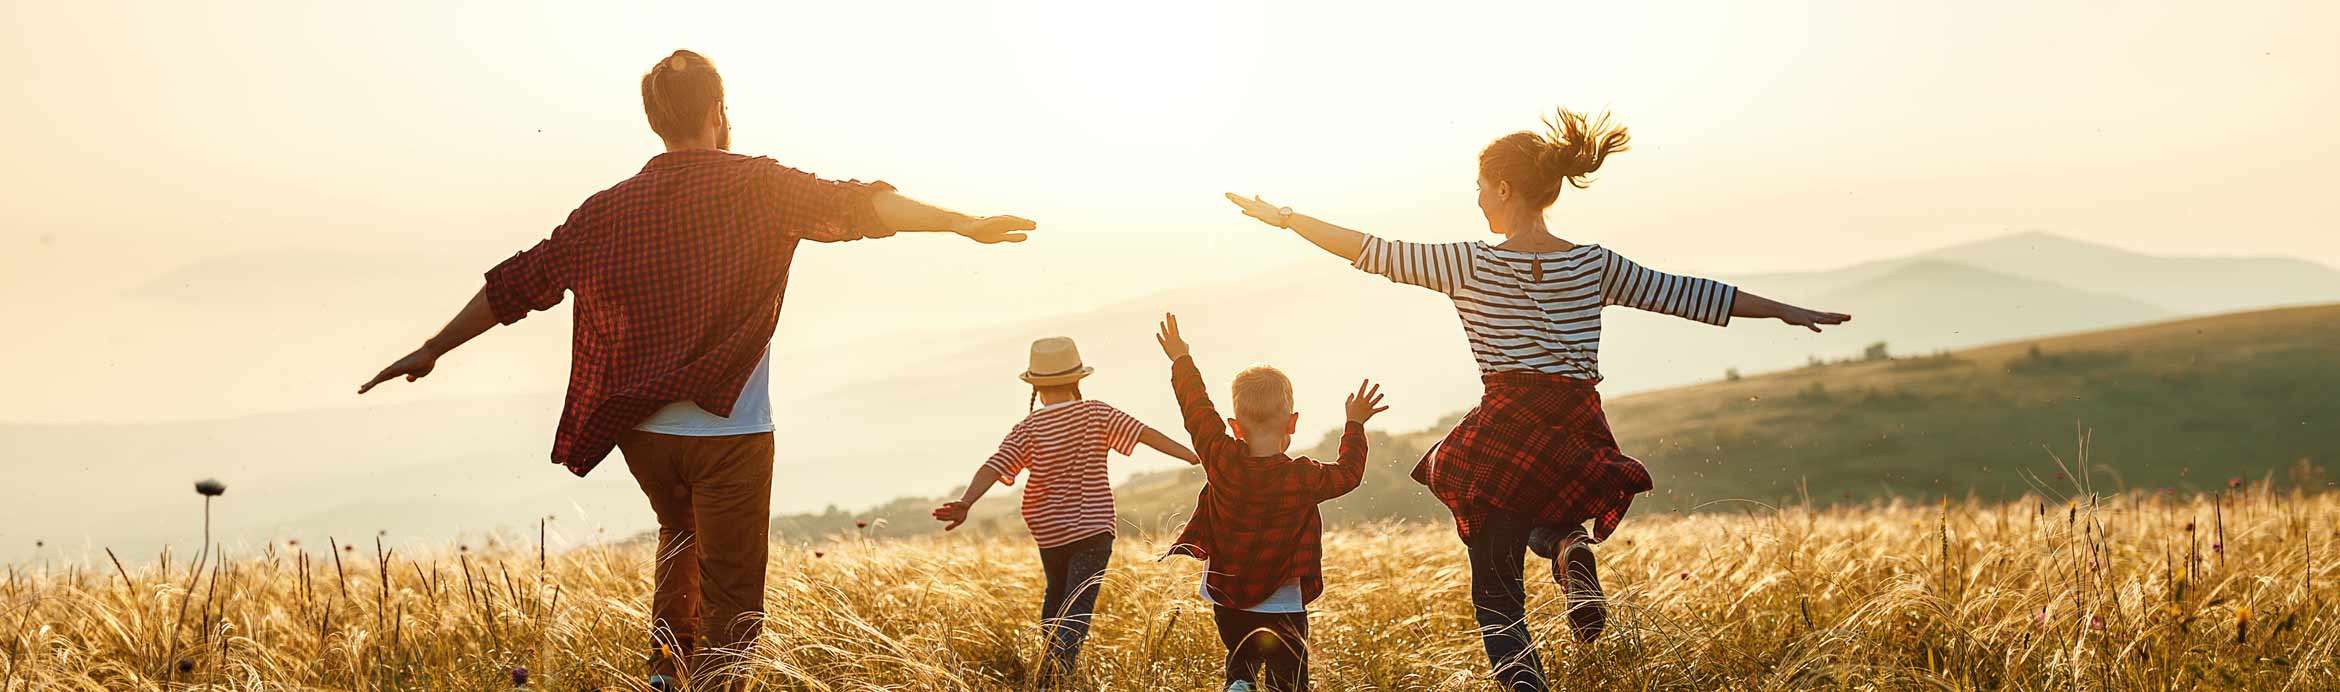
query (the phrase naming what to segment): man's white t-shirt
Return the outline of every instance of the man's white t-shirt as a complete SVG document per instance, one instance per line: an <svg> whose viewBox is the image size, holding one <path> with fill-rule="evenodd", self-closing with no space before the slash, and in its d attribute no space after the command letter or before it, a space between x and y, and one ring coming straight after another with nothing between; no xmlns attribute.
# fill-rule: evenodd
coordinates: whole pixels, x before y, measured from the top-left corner
<svg viewBox="0 0 2340 692"><path fill-rule="evenodd" d="M770 350L768 346L751 373L734 405L731 417L720 417L688 401L673 402L655 412L635 429L642 431L671 435L709 437L773 432L774 428L769 386Z"/></svg>

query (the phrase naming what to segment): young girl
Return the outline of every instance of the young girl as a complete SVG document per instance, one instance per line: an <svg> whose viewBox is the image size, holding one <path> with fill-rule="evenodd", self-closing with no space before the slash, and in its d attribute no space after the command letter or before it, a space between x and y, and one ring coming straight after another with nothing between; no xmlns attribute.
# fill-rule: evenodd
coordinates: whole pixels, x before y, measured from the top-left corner
<svg viewBox="0 0 2340 692"><path fill-rule="evenodd" d="M1604 606L1590 546L1612 532L1636 494L1652 489L1646 468L1617 448L1595 390L1601 308L1619 305L1725 326L1731 317L1773 318L1815 331L1851 318L1775 302L1715 281L1664 274L1643 267L1606 248L1563 240L1552 233L1542 216L1567 186L1583 189L1608 155L1627 149L1626 129L1562 109L1543 135L1522 131L1495 140L1479 154L1478 201L1489 229L1503 241L1420 244L1381 239L1250 198L1226 195L1249 216L1291 231L1368 272L1442 293L1453 300L1486 388L1481 403L1420 461L1412 475L1452 510L1472 567L1472 596L1488 658L1506 692L1548 688L1524 620L1523 562L1526 549L1552 559L1553 578L1567 590L1572 631L1588 642L1605 626Z"/></svg>
<svg viewBox="0 0 2340 692"><path fill-rule="evenodd" d="M1077 383L1095 370L1083 364L1072 339L1052 336L1032 343L1029 368L1020 378L1033 386L1032 411L1008 433L995 454L976 472L962 498L934 510L934 517L955 530L993 483L1012 484L1017 473L1030 470L1020 512L1040 550L1045 580L1042 620L1050 656L1041 673L1043 681L1070 673L1085 637L1114 541L1115 511L1106 466L1108 449L1128 456L1138 442L1191 464L1201 463L1192 451L1102 401L1083 399Z"/></svg>

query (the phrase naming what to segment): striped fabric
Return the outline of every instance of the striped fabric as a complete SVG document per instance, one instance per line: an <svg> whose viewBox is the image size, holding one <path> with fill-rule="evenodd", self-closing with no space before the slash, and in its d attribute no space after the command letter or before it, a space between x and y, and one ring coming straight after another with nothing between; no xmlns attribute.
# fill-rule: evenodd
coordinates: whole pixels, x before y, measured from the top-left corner
<svg viewBox="0 0 2340 692"><path fill-rule="evenodd" d="M1145 425L1102 401L1084 399L1049 405L1031 413L1011 431L985 465L995 471L1004 485L1012 485L1017 474L1028 470L1030 474L1020 509L1032 536L1040 548L1051 548L1114 530L1115 509L1106 466L1108 449L1124 455L1131 454Z"/></svg>
<svg viewBox="0 0 2340 692"><path fill-rule="evenodd" d="M1581 245L1566 251L1536 253L1500 249L1482 242L1422 244L1368 237L1354 266L1397 282L1428 288L1449 296L1460 316L1480 372L1531 371L1597 380L1602 307L1620 305L1718 325L1727 324L1737 289L1715 280L1677 276L1648 269L1598 245Z"/></svg>

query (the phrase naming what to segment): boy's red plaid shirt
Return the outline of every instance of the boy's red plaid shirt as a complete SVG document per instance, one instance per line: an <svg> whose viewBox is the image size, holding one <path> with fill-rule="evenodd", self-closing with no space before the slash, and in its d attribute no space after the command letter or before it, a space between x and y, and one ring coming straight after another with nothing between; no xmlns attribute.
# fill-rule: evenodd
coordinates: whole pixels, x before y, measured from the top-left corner
<svg viewBox="0 0 2340 692"><path fill-rule="evenodd" d="M1349 422L1344 429L1336 464L1282 455L1252 457L1243 443L1229 436L1191 357L1183 357L1174 362L1172 381L1195 450L1207 475L1193 516L1169 552L1205 560L1210 566L1203 585L1213 602L1239 609L1258 605L1288 581L1298 580L1304 604L1321 595L1321 516L1316 505L1352 491L1361 481L1366 467L1367 445L1361 423Z"/></svg>

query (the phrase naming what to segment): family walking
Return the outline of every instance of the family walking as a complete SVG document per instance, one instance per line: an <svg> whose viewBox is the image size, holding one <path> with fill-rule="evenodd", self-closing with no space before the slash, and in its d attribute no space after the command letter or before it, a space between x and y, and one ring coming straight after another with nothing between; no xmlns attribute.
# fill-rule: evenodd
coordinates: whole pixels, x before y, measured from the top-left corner
<svg viewBox="0 0 2340 692"><path fill-rule="evenodd" d="M828 181L764 158L731 154L722 80L706 57L678 50L641 77L643 111L666 147L635 175L588 198L544 240L489 269L479 290L438 333L360 387L430 375L440 357L490 329L575 296L571 375L550 458L581 477L618 449L659 520L647 674L653 689L721 688L761 631L775 441L769 392L770 348L797 243L879 239L906 232L948 232L985 244L1022 242L1035 225L1022 217L962 215L908 198L883 182ZM1603 247L1558 238L1542 218L1566 187L1583 188L1609 155L1627 148L1624 128L1561 110L1544 133L1516 132L1479 152L1478 202L1496 242L1413 243L1379 238L1260 200L1228 195L1245 215L1292 233L1374 275L1447 295L1461 320L1485 388L1482 402L1420 460L1411 475L1452 511L1471 573L1469 598L1495 681L1507 692L1549 687L1526 623L1526 553L1549 560L1551 578L1565 590L1570 631L1587 642L1601 634L1607 613L1591 547L1614 531L1635 495L1652 489L1648 471L1617 448L1596 393L1601 309L1614 304L1725 326L1733 317L1769 318L1816 330L1850 317L1782 304L1716 281L1657 273ZM1106 458L1141 444L1204 469L1194 513L1170 551L1206 561L1197 596L1210 603L1224 645L1227 690L1295 690L1308 688L1308 606L1323 593L1318 505L1360 484L1367 454L1363 425L1384 408L1378 387L1365 382L1348 398L1337 460L1288 456L1298 420L1290 379L1267 365L1239 372L1223 418L1174 315L1163 318L1157 335L1182 414L1186 444L1080 392L1079 381L1093 371L1069 339L1040 339L1030 353L1031 409L976 472L965 496L934 511L955 528L991 486L1026 476L1021 511L1043 559L1044 684L1070 680L1112 551L1115 525ZM1213 331L1263 339L1273 312L1264 304L1258 320Z"/></svg>

